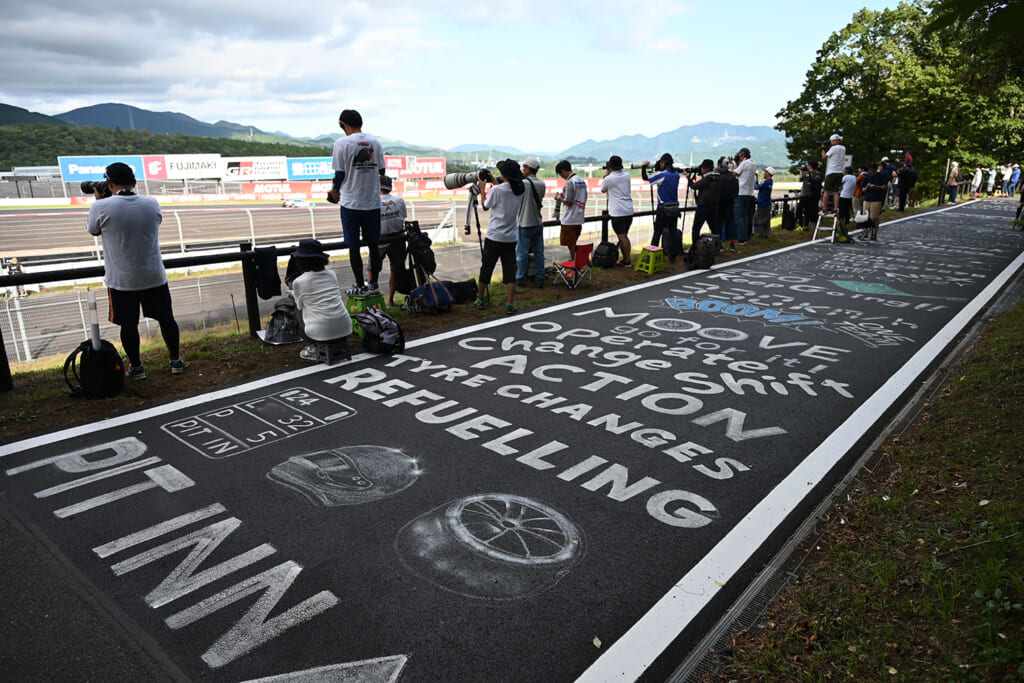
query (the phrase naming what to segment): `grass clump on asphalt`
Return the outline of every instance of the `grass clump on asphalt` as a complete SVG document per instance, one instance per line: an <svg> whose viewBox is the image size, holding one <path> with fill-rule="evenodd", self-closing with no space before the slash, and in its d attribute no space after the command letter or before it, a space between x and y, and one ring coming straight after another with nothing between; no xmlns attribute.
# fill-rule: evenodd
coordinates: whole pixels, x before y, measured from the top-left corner
<svg viewBox="0 0 1024 683"><path fill-rule="evenodd" d="M927 402L911 427L884 443L878 462L860 476L843 500L823 520L792 585L777 596L755 628L735 635L732 648L714 680L987 681L1024 681L1024 429L1021 424L1024 401L1024 305L1018 304L1012 312L992 322L978 343L950 373L944 386Z"/></svg>

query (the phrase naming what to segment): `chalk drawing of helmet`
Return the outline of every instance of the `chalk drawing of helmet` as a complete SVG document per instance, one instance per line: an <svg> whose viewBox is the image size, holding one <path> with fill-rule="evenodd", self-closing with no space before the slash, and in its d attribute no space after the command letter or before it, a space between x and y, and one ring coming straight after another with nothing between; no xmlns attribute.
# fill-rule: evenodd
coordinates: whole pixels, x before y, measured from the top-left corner
<svg viewBox="0 0 1024 683"><path fill-rule="evenodd" d="M398 533L394 546L403 564L417 575L438 587L468 597L496 600L518 599L550 588L565 576L583 554L582 532L564 514L547 505L525 497L500 492L468 496L449 502L409 522Z"/></svg>
<svg viewBox="0 0 1024 683"><path fill-rule="evenodd" d="M399 450L375 445L361 445L326 450L295 456L274 467L267 475L270 480L301 493L311 502L329 507L367 503L395 494L411 485L421 473L416 461Z"/></svg>

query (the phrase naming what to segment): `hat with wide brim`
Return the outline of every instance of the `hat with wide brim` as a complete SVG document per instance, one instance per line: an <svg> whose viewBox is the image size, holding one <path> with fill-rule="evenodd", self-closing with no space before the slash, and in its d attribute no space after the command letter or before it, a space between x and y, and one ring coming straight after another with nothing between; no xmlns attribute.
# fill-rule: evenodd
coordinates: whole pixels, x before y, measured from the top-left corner
<svg viewBox="0 0 1024 683"><path fill-rule="evenodd" d="M322 244L318 240L311 238L306 238L301 240L293 256L299 258L318 258L326 261L330 258L323 250Z"/></svg>

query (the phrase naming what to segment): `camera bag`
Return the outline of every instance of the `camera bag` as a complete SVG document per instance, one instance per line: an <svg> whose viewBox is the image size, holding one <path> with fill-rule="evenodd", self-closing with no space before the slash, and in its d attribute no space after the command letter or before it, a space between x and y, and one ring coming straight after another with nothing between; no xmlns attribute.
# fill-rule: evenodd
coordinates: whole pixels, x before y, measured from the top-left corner
<svg viewBox="0 0 1024 683"><path fill-rule="evenodd" d="M687 265L689 269L709 269L714 265L718 247L715 236L708 234L701 236L697 242L691 249L687 257Z"/></svg>
<svg viewBox="0 0 1024 683"><path fill-rule="evenodd" d="M433 313L450 310L451 306L455 301L455 296L448 288L435 277L431 275L423 285L415 288L407 298L407 308L413 312L420 312Z"/></svg>
<svg viewBox="0 0 1024 683"><path fill-rule="evenodd" d="M396 321L385 312L377 308L371 307L356 314L355 319L363 331L362 344L367 351L374 353L391 354L404 351L404 334Z"/></svg>
<svg viewBox="0 0 1024 683"><path fill-rule="evenodd" d="M594 250L591 257L591 264L596 267L609 268L614 266L617 258L618 248L610 242L602 240Z"/></svg>
<svg viewBox="0 0 1024 683"><path fill-rule="evenodd" d="M94 348L93 340L85 340L66 359L63 370L65 380L69 387L73 396L81 396L87 398L106 398L115 396L122 391L125 379L125 367L122 359L113 344L105 340L101 340L98 349Z"/></svg>

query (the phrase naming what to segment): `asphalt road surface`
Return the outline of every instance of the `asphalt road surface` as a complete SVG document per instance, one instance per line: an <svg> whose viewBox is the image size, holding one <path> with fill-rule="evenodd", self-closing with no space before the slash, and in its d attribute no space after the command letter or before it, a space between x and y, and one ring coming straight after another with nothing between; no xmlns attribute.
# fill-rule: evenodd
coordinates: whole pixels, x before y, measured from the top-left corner
<svg viewBox="0 0 1024 683"><path fill-rule="evenodd" d="M362 356L334 367L316 366L0 447L0 503L64 564L167 676L206 681L293 680L289 675L363 681L654 681L667 679L833 487L945 352L1024 266L1024 233L1011 231L1008 202L976 203L884 225L878 240L851 245L807 244L413 341L400 356Z"/></svg>

